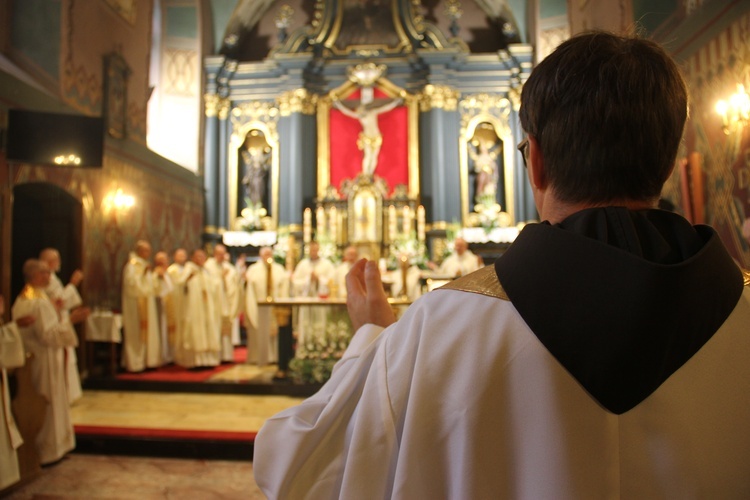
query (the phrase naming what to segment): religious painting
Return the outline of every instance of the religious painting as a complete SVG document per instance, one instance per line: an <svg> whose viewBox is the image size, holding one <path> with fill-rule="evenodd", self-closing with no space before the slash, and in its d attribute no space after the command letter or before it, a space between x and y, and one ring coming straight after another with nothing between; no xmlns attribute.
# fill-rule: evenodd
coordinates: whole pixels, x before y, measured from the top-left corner
<svg viewBox="0 0 750 500"><path fill-rule="evenodd" d="M399 31L394 15L394 9L393 0L343 0L340 27L334 45L335 49L343 51L361 47L372 47L395 48L399 46L403 37L399 35Z"/></svg>
<svg viewBox="0 0 750 500"><path fill-rule="evenodd" d="M126 136L127 128L126 124L127 120L127 83L130 70L122 56L117 53L112 53L104 56L104 95L103 112L107 133L114 138L122 139Z"/></svg>

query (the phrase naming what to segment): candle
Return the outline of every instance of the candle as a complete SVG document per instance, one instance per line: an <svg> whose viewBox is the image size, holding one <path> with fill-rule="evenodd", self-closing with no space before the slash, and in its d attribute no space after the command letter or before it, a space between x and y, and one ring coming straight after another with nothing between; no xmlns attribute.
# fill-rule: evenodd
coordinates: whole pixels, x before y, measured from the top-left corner
<svg viewBox="0 0 750 500"><path fill-rule="evenodd" d="M404 235L408 237L410 233L411 227L411 211L409 206L405 205L403 208L403 231Z"/></svg>
<svg viewBox="0 0 750 500"><path fill-rule="evenodd" d="M316 212L316 218L317 238L320 239L326 232L326 224L325 211L323 207L319 206Z"/></svg>
<svg viewBox="0 0 750 500"><path fill-rule="evenodd" d="M311 240L311 220L312 216L310 208L305 208L303 215L303 240L306 246Z"/></svg>
<svg viewBox="0 0 750 500"><path fill-rule="evenodd" d="M332 206L329 213L329 217L330 237L334 244L338 244L337 238L338 234L338 223L337 210L335 206Z"/></svg>
<svg viewBox="0 0 750 500"><path fill-rule="evenodd" d="M394 205L390 205L388 209L388 237L391 242L395 240L396 236L396 223L397 225L396 209Z"/></svg>
<svg viewBox="0 0 750 500"><path fill-rule="evenodd" d="M423 242L425 241L425 210L423 206L419 205L417 209L417 221L418 241Z"/></svg>

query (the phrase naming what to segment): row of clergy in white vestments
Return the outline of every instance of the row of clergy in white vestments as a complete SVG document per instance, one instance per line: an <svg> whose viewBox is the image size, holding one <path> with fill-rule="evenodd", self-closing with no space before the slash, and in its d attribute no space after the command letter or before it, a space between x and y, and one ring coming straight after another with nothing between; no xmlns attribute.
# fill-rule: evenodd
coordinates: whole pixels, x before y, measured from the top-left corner
<svg viewBox="0 0 750 500"><path fill-rule="evenodd" d="M75 270L68 286L64 286L54 272L59 269L59 253L53 249L44 249L39 260L29 259L24 265L23 272L26 284L12 306L12 323L0 326L0 420L0 490L17 482L20 478L16 450L24 442L14 421L10 406L7 370L29 365L29 377L35 391L43 400L45 404L41 420L41 426L33 444L40 463L49 464L61 459L75 447L75 437L70 412L70 404L82 395L75 354L78 338L73 325L85 321L89 315L88 307L81 307L81 298L75 287L83 278L82 272ZM0 296L0 317L4 308L4 300Z"/></svg>
<svg viewBox="0 0 750 500"><path fill-rule="evenodd" d="M278 326L272 308L260 306L269 296L276 299L290 297L346 296L345 276L359 257L356 247L347 247L339 265L319 255L319 246L315 241L309 244L307 257L303 258L291 273L283 266L273 261L273 250L269 247L261 247L258 260L244 269L242 258L235 266L231 263L226 248L220 244L216 245L210 258L201 250L195 250L189 258L184 250L176 251L171 266L164 252L157 253L152 264L150 260L151 248L147 242L139 241L123 273L122 309L124 337L123 364L129 372L138 372L172 362L187 368L216 366L223 362L234 362L234 347L240 344L240 317L247 332L247 363L262 365L278 362ZM300 306L296 308L293 320L298 356L304 355L304 347L310 336L324 336L329 307ZM472 252L458 244L455 252L442 263L439 271L455 275L467 274L478 268L481 262ZM414 300L420 293L419 269L413 266L408 271L406 283L409 297ZM400 294L404 280L397 276L393 280L391 293Z"/></svg>

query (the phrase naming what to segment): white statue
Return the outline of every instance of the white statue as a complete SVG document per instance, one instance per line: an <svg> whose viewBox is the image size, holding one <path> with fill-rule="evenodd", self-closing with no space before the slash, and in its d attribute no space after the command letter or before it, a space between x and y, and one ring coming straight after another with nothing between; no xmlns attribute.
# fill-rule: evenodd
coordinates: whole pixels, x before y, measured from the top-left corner
<svg viewBox="0 0 750 500"><path fill-rule="evenodd" d="M372 175L377 167L379 155L383 140L378 124L378 115L389 111L401 104L402 100L400 97L378 107L368 107L364 102L360 102L357 107L353 110L347 107L337 99L333 99L333 105L340 111L347 116L359 120L362 127L362 131L359 135L357 142L358 148L363 151L362 172L367 175Z"/></svg>
<svg viewBox="0 0 750 500"><path fill-rule="evenodd" d="M245 174L242 180L244 186L251 206L256 206L262 203L265 192L266 182L266 176L269 166L270 152L266 152L262 147L247 147L241 151L242 160L245 168Z"/></svg>
<svg viewBox="0 0 750 500"><path fill-rule="evenodd" d="M477 152L470 148L469 153L474 163L474 171L477 175L476 180L476 190L475 195L477 198L487 195L492 196L496 195L498 177L497 158L498 154L490 141L478 141Z"/></svg>

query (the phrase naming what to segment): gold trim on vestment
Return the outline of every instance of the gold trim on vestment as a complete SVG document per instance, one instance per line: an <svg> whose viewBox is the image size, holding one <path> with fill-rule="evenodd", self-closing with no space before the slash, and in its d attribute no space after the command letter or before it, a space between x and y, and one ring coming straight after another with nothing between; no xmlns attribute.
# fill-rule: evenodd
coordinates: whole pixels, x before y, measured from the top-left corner
<svg viewBox="0 0 750 500"><path fill-rule="evenodd" d="M750 286L750 270L742 268L740 268L741 272L742 272L743 278L744 286Z"/></svg>
<svg viewBox="0 0 750 500"><path fill-rule="evenodd" d="M510 300L499 281L493 265L482 267L477 271L452 281L438 289L448 289L475 293L505 300Z"/></svg>
<svg viewBox="0 0 750 500"><path fill-rule="evenodd" d="M46 294L43 290L35 288L27 284L22 290L20 294L21 297L31 300L48 298Z"/></svg>

